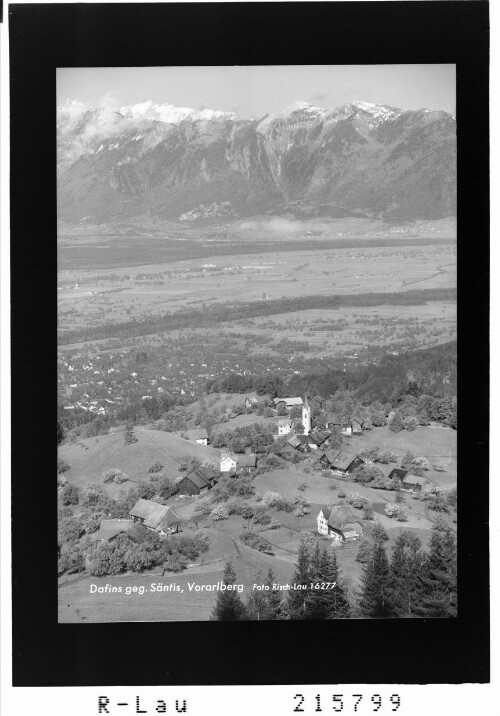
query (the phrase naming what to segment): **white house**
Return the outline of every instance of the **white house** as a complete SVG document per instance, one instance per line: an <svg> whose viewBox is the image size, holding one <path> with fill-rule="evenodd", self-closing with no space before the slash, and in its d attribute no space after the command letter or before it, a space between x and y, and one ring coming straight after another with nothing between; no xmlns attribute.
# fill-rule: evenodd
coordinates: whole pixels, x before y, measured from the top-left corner
<svg viewBox="0 0 500 716"><path fill-rule="evenodd" d="M230 452L224 452L221 454L220 471L223 472L231 472L235 470L237 466L237 456Z"/></svg>
<svg viewBox="0 0 500 716"><path fill-rule="evenodd" d="M277 425L278 429L278 436L281 436L289 434L292 428L292 422L290 418L284 418L279 420Z"/></svg>
<svg viewBox="0 0 500 716"><path fill-rule="evenodd" d="M339 505L332 508L322 508L318 514L317 519L317 528L319 534L330 537L333 541L333 545L337 545L347 541L356 539L362 535L363 529L362 524L355 519L347 505Z"/></svg>

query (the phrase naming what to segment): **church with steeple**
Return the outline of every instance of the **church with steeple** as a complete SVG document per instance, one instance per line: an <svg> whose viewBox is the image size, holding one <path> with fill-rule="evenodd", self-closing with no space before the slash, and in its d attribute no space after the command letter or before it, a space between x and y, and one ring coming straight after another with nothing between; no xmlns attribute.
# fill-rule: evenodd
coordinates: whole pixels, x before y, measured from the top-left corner
<svg viewBox="0 0 500 716"><path fill-rule="evenodd" d="M311 433L311 409L308 403L307 394L305 396L305 400L302 407L302 422L304 430L304 435L307 436Z"/></svg>
<svg viewBox="0 0 500 716"><path fill-rule="evenodd" d="M303 401L300 399L302 403L302 416L301 421L303 430L301 434L296 434L289 438L287 442L292 447L308 453L312 450L316 450L321 446L326 444L332 432L316 429L312 430L312 414L311 407L308 402L308 398L306 393Z"/></svg>

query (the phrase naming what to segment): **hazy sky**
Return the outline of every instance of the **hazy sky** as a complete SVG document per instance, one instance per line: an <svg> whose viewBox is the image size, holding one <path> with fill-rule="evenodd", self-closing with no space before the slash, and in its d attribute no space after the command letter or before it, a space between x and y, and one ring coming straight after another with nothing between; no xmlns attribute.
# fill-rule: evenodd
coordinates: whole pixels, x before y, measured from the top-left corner
<svg viewBox="0 0 500 716"><path fill-rule="evenodd" d="M354 100L390 105L404 109L440 109L455 114L455 65L420 65L370 65L211 67L67 68L59 69L57 75L58 104L63 104L69 98L95 107L103 104L121 106L150 100L157 104L165 103L196 109L207 108L234 112L242 118L259 117L269 112L279 112L298 100L329 109Z"/></svg>

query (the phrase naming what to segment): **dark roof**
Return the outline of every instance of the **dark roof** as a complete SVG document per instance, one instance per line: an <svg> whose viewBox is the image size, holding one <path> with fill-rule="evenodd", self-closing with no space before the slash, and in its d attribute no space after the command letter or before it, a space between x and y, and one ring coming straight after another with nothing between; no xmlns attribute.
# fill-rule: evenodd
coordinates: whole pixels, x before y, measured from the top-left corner
<svg viewBox="0 0 500 716"><path fill-rule="evenodd" d="M360 456L354 453L349 453L339 450L332 453L327 453L327 457L333 466L344 470L348 468L355 459Z"/></svg>
<svg viewBox="0 0 500 716"><path fill-rule="evenodd" d="M143 524L139 523L134 523L132 527L127 530L127 534L131 540L137 543L141 543L145 541L149 537L151 533Z"/></svg>
<svg viewBox="0 0 500 716"><path fill-rule="evenodd" d="M189 473L183 478L190 481L200 489L204 488L210 485L210 480L206 478L197 471L194 470Z"/></svg>
<svg viewBox="0 0 500 716"><path fill-rule="evenodd" d="M123 532L127 532L134 524L133 520L129 519L109 519L101 521L99 530L95 533L93 538L96 540L108 541Z"/></svg>
<svg viewBox="0 0 500 716"><path fill-rule="evenodd" d="M294 435L289 440L288 438L287 443L291 445L292 447L297 448L300 444L301 446L301 441L298 436Z"/></svg>
<svg viewBox="0 0 500 716"><path fill-rule="evenodd" d="M408 470L403 468L393 468L390 472L388 476L391 479L393 475L394 476L402 480L408 473Z"/></svg>
<svg viewBox="0 0 500 716"><path fill-rule="evenodd" d="M191 478L194 474L200 479L204 481L209 484L214 480L215 476L213 472L209 469L200 467L201 468L195 468L188 472L185 476Z"/></svg>
<svg viewBox="0 0 500 716"><path fill-rule="evenodd" d="M357 416L352 416L351 419L352 422L356 422L360 425L362 426L364 424L364 420L361 418Z"/></svg>
<svg viewBox="0 0 500 716"><path fill-rule="evenodd" d="M309 437L318 445L322 444L330 437L331 433L327 431L315 430L311 432Z"/></svg>
<svg viewBox="0 0 500 716"><path fill-rule="evenodd" d="M237 465L240 467L255 467L257 458L255 454L243 454L237 456Z"/></svg>

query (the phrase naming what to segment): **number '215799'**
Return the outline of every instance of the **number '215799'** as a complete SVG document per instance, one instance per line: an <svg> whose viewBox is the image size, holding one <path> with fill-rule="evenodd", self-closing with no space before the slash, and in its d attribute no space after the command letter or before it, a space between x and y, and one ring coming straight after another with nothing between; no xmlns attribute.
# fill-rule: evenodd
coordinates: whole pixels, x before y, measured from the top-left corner
<svg viewBox="0 0 500 716"><path fill-rule="evenodd" d="M330 704L326 705L327 701L318 693L314 698L313 702L315 707L313 713L323 712L323 710L336 712L351 711L355 713L359 713L368 711L377 712L381 710L385 711L389 710L393 712L397 711L401 704L401 697L397 694L382 698L380 694L367 695L359 694L343 695L345 694L333 694L330 700ZM306 698L301 694L296 694L294 697L296 704L293 712L305 713Z"/></svg>

